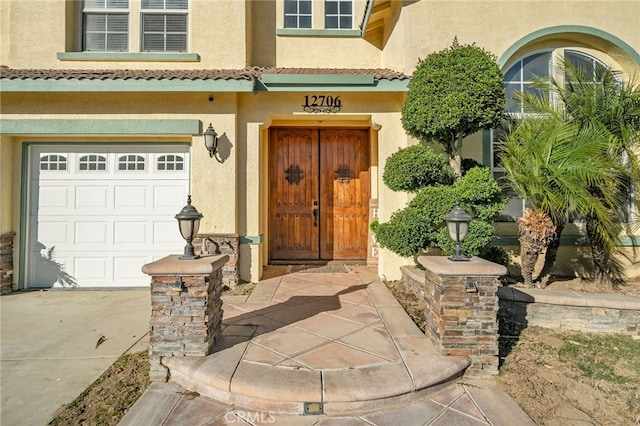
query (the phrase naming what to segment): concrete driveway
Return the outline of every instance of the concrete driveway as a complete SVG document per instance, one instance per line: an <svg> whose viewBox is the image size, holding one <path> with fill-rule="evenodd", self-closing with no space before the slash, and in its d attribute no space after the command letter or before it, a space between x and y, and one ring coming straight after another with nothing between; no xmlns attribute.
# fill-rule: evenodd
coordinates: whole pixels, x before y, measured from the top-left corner
<svg viewBox="0 0 640 426"><path fill-rule="evenodd" d="M134 352L147 349L150 314L150 295L148 287L134 290L58 290L21 292L0 296L0 425L47 425L58 407L73 400L121 355L128 351ZM96 348L96 344L102 335L107 339Z"/></svg>

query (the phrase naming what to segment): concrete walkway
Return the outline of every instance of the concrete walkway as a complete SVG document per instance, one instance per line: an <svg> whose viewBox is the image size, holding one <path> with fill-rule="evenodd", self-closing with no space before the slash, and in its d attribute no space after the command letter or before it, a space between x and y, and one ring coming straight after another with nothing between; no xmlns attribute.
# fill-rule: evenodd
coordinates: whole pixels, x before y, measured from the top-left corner
<svg viewBox="0 0 640 426"><path fill-rule="evenodd" d="M209 357L164 358L163 362L170 370L171 382L153 384L121 421L120 425L273 424L309 425L314 424L422 425L426 424L469 425L478 424L534 424L512 400L495 389L490 381L457 381L470 363L467 358L442 356L416 326L381 282L367 268L359 268L356 273L314 273L298 272L261 281L249 297L228 297L224 299L223 338Z"/></svg>
<svg viewBox="0 0 640 426"><path fill-rule="evenodd" d="M87 291L78 289L20 292L0 296L0 425L24 426L46 425L60 406L71 402L105 371L119 356L128 351L136 352L147 349L150 312L150 299L148 287L139 290ZM96 343L102 335L107 339L96 348Z"/></svg>

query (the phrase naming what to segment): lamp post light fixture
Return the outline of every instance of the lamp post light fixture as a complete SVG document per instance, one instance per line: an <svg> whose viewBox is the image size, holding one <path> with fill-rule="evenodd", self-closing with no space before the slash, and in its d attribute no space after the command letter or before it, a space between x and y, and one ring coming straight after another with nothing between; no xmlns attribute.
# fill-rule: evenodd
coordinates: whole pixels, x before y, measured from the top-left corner
<svg viewBox="0 0 640 426"><path fill-rule="evenodd" d="M214 129L210 123L208 128L204 131L204 140L205 146L208 151L211 158L215 157L218 147L218 136Z"/></svg>
<svg viewBox="0 0 640 426"><path fill-rule="evenodd" d="M473 218L464 211L459 205L458 199L456 201L456 205L445 218L447 225L449 235L455 243L454 254L448 258L453 261L468 261L469 257L465 256L461 244L467 235L469 228L469 224L472 219Z"/></svg>
<svg viewBox="0 0 640 426"><path fill-rule="evenodd" d="M184 255L179 257L180 260L193 260L201 257L195 254L192 242L197 233L199 228L200 220L203 216L195 207L191 205L191 195L188 195L187 205L185 205L182 209L175 217L177 219L180 233L187 243L184 249Z"/></svg>

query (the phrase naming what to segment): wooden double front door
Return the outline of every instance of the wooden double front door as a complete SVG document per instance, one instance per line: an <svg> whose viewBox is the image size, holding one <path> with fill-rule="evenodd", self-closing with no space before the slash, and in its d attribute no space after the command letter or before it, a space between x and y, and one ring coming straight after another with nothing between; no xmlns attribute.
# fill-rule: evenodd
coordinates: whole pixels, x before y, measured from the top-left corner
<svg viewBox="0 0 640 426"><path fill-rule="evenodd" d="M369 148L369 130L362 129L272 128L270 132L269 153L270 212L269 237L270 259L275 260L320 260L365 259L367 255L368 223L368 207L370 195Z"/></svg>

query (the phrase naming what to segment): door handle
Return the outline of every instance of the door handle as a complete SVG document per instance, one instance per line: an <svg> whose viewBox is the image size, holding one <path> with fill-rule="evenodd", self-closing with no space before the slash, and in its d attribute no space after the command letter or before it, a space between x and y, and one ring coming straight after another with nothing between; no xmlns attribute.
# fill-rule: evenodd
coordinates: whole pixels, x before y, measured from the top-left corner
<svg viewBox="0 0 640 426"><path fill-rule="evenodd" d="M318 208L314 208L312 211L313 217L314 217L314 221L313 226L317 227L318 225L318 217L319 213Z"/></svg>

